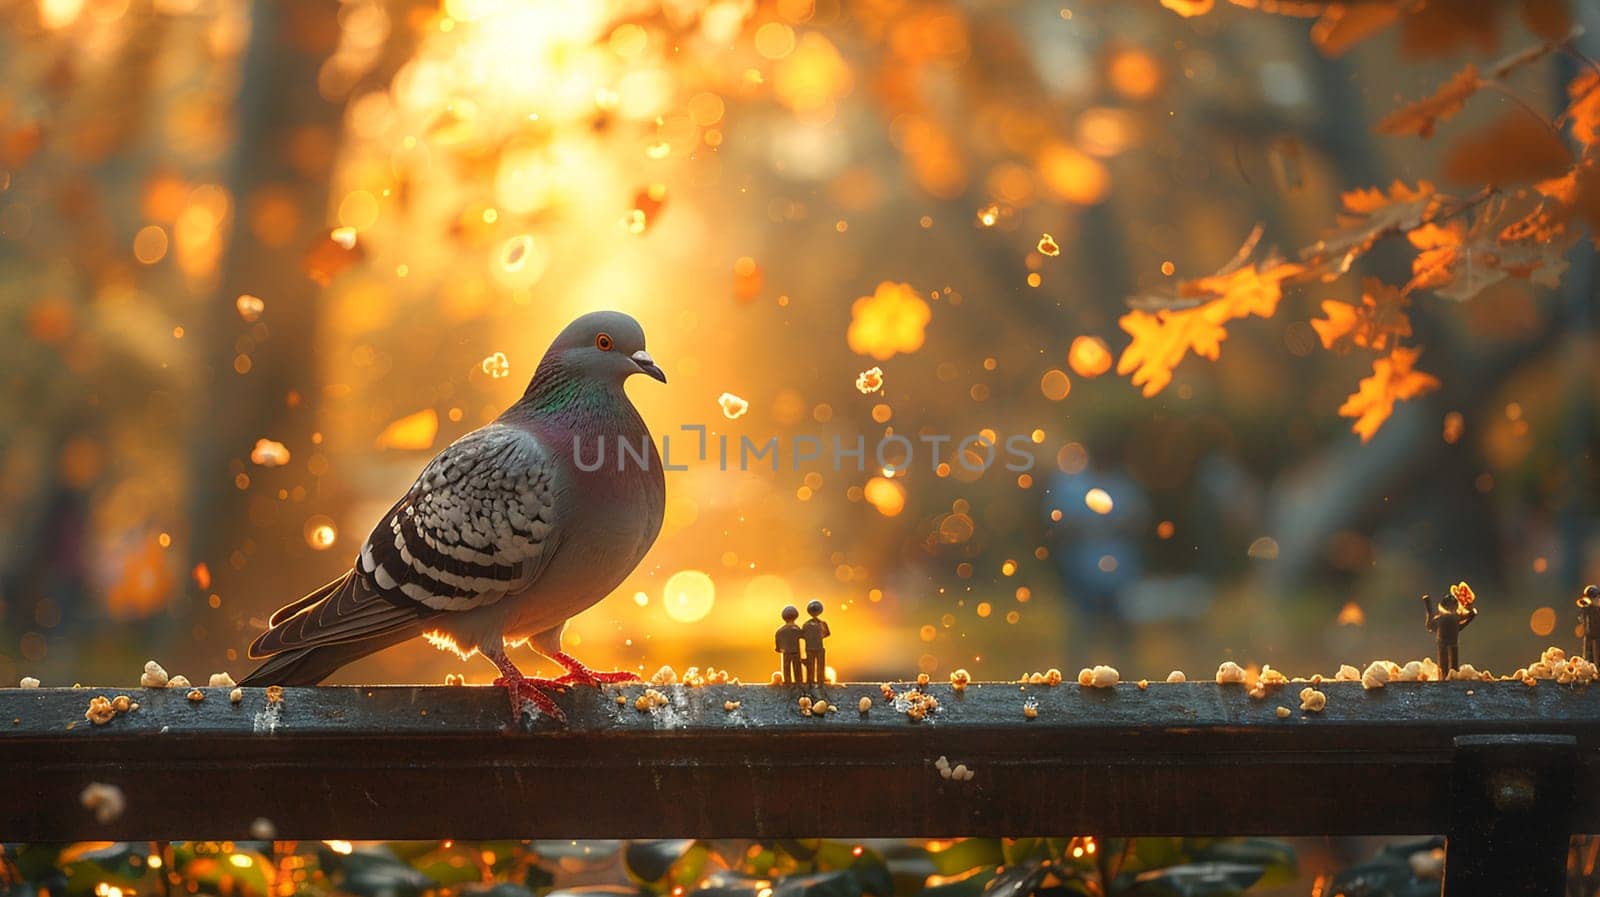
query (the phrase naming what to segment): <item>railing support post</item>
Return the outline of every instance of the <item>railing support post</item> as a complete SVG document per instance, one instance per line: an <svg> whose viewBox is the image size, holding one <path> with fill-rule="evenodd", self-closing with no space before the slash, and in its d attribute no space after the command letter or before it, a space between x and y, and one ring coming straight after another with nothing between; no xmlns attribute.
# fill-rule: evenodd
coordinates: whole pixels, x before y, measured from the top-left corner
<svg viewBox="0 0 1600 897"><path fill-rule="evenodd" d="M1488 735L1455 737L1443 892L1446 897L1560 897L1564 892L1577 766L1577 739L1571 736Z"/></svg>

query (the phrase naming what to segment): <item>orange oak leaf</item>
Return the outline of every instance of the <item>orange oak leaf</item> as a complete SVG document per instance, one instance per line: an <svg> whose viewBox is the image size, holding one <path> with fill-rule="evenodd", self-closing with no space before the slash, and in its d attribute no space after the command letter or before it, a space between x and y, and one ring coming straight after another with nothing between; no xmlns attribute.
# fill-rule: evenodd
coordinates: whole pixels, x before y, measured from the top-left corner
<svg viewBox="0 0 1600 897"><path fill-rule="evenodd" d="M1321 304L1326 319L1314 319L1310 322L1326 349L1342 353L1355 346L1382 351L1398 344L1398 340L1411 335L1410 319L1404 310L1409 304L1409 298L1399 290L1375 278L1363 278L1363 298L1359 306L1327 299Z"/></svg>
<svg viewBox="0 0 1600 897"><path fill-rule="evenodd" d="M1564 118L1571 122L1573 137L1589 148L1600 142L1600 74L1592 70L1586 70L1568 84L1569 105L1564 114Z"/></svg>
<svg viewBox="0 0 1600 897"><path fill-rule="evenodd" d="M1180 285L1179 294L1198 302L1194 307L1151 311L1136 309L1119 318L1119 326L1133 338L1118 360L1118 375L1132 374L1131 384L1141 387L1145 397L1155 396L1171 382L1173 369L1191 352L1211 360L1219 358L1221 342L1226 338L1226 322L1248 316L1271 317L1276 311L1284 281L1304 272L1303 265L1270 261L1263 264L1253 263Z"/></svg>
<svg viewBox="0 0 1600 897"><path fill-rule="evenodd" d="M1399 15L1399 10L1393 6L1375 3L1350 5L1335 3L1325 8L1317 22L1312 27L1310 34L1314 45L1326 56L1333 58L1341 56L1353 46L1393 23Z"/></svg>
<svg viewBox="0 0 1600 897"><path fill-rule="evenodd" d="M1503 219L1506 203L1498 197L1479 205L1470 226L1458 219L1439 224L1430 223L1407 233L1408 240L1421 251L1413 262L1413 277L1404 290L1431 289L1443 297L1459 301L1469 301L1487 288L1510 276L1520 277L1544 286L1555 287L1568 265L1562 255L1571 241L1561 236L1543 241L1507 242L1502 235L1506 228Z"/></svg>
<svg viewBox="0 0 1600 897"><path fill-rule="evenodd" d="M1375 128L1377 133L1399 135L1410 133L1426 139L1432 135L1438 123L1453 116L1462 109L1465 103L1482 85L1476 67L1469 64L1427 98L1406 105L1386 116Z"/></svg>
<svg viewBox="0 0 1600 897"><path fill-rule="evenodd" d="M1440 383L1436 377L1412 368L1421 353L1421 349L1396 347L1386 356L1374 361L1373 374L1361 380L1356 392L1350 395L1338 410L1339 416L1356 418L1351 430L1360 436L1363 443L1368 442L1391 416L1396 402L1415 398L1437 389Z"/></svg>
<svg viewBox="0 0 1600 897"><path fill-rule="evenodd" d="M1214 5L1214 0L1159 0L1162 6L1186 18L1203 15L1211 11Z"/></svg>
<svg viewBox="0 0 1600 897"><path fill-rule="evenodd" d="M1338 217L1340 230L1305 248L1301 254L1302 258L1331 256L1334 276L1348 270L1355 259L1370 249L1374 242L1385 235L1418 227L1430 215L1436 204L1448 198L1437 195L1432 184L1421 180L1414 189L1397 180L1387 191L1379 188L1362 188L1342 194L1344 210Z"/></svg>
<svg viewBox="0 0 1600 897"><path fill-rule="evenodd" d="M1573 163L1572 156L1560 134L1542 119L1525 110L1512 109L1486 127L1459 140L1444 158L1445 177L1459 183L1502 185L1535 181L1559 176Z"/></svg>

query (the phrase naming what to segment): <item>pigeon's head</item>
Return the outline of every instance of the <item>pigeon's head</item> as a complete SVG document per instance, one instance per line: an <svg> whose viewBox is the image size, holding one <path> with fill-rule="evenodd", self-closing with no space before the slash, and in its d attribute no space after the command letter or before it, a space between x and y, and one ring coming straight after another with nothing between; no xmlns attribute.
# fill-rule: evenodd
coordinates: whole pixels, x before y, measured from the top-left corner
<svg viewBox="0 0 1600 897"><path fill-rule="evenodd" d="M551 345L547 355L559 358L562 365L585 376L619 383L634 374L644 373L664 383L667 378L645 349L645 337L642 327L633 317L617 311L600 311L583 315L567 326Z"/></svg>

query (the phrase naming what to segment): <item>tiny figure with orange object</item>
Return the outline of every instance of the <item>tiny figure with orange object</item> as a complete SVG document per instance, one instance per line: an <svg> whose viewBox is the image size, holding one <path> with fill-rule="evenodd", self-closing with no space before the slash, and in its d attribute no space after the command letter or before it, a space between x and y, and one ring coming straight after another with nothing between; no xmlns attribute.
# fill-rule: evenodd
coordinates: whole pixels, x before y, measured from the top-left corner
<svg viewBox="0 0 1600 897"><path fill-rule="evenodd" d="M1425 612L1425 624L1427 629L1436 635L1438 654L1438 666L1446 673L1459 669L1459 632L1474 620L1478 612L1474 605L1475 595L1469 585L1464 581L1450 587L1448 594L1434 603L1427 594L1422 596Z"/></svg>
<svg viewBox="0 0 1600 897"><path fill-rule="evenodd" d="M808 684L816 685L824 684L826 677L824 639L832 635L828 624L820 618L824 608L820 601L813 600L807 604L807 611L811 618L803 625L802 630L806 649L805 664Z"/></svg>
<svg viewBox="0 0 1600 897"><path fill-rule="evenodd" d="M795 622L799 614L797 608L792 605L787 605L782 610L781 614L784 624L775 632L775 651L781 655L783 683L790 685L801 684L803 680L802 671L803 667L801 655L802 629Z"/></svg>
<svg viewBox="0 0 1600 897"><path fill-rule="evenodd" d="M1583 657L1591 663L1600 664L1600 587L1592 584L1587 586L1576 600L1579 633L1583 640Z"/></svg>

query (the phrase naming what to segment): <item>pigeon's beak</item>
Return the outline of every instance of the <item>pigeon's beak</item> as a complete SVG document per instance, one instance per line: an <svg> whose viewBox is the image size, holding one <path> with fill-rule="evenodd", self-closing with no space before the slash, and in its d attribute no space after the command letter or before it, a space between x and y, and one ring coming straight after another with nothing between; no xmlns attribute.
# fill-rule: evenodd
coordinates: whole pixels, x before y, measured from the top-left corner
<svg viewBox="0 0 1600 897"><path fill-rule="evenodd" d="M667 382L666 376L646 350L639 350L630 356L639 367L642 372L663 383Z"/></svg>

